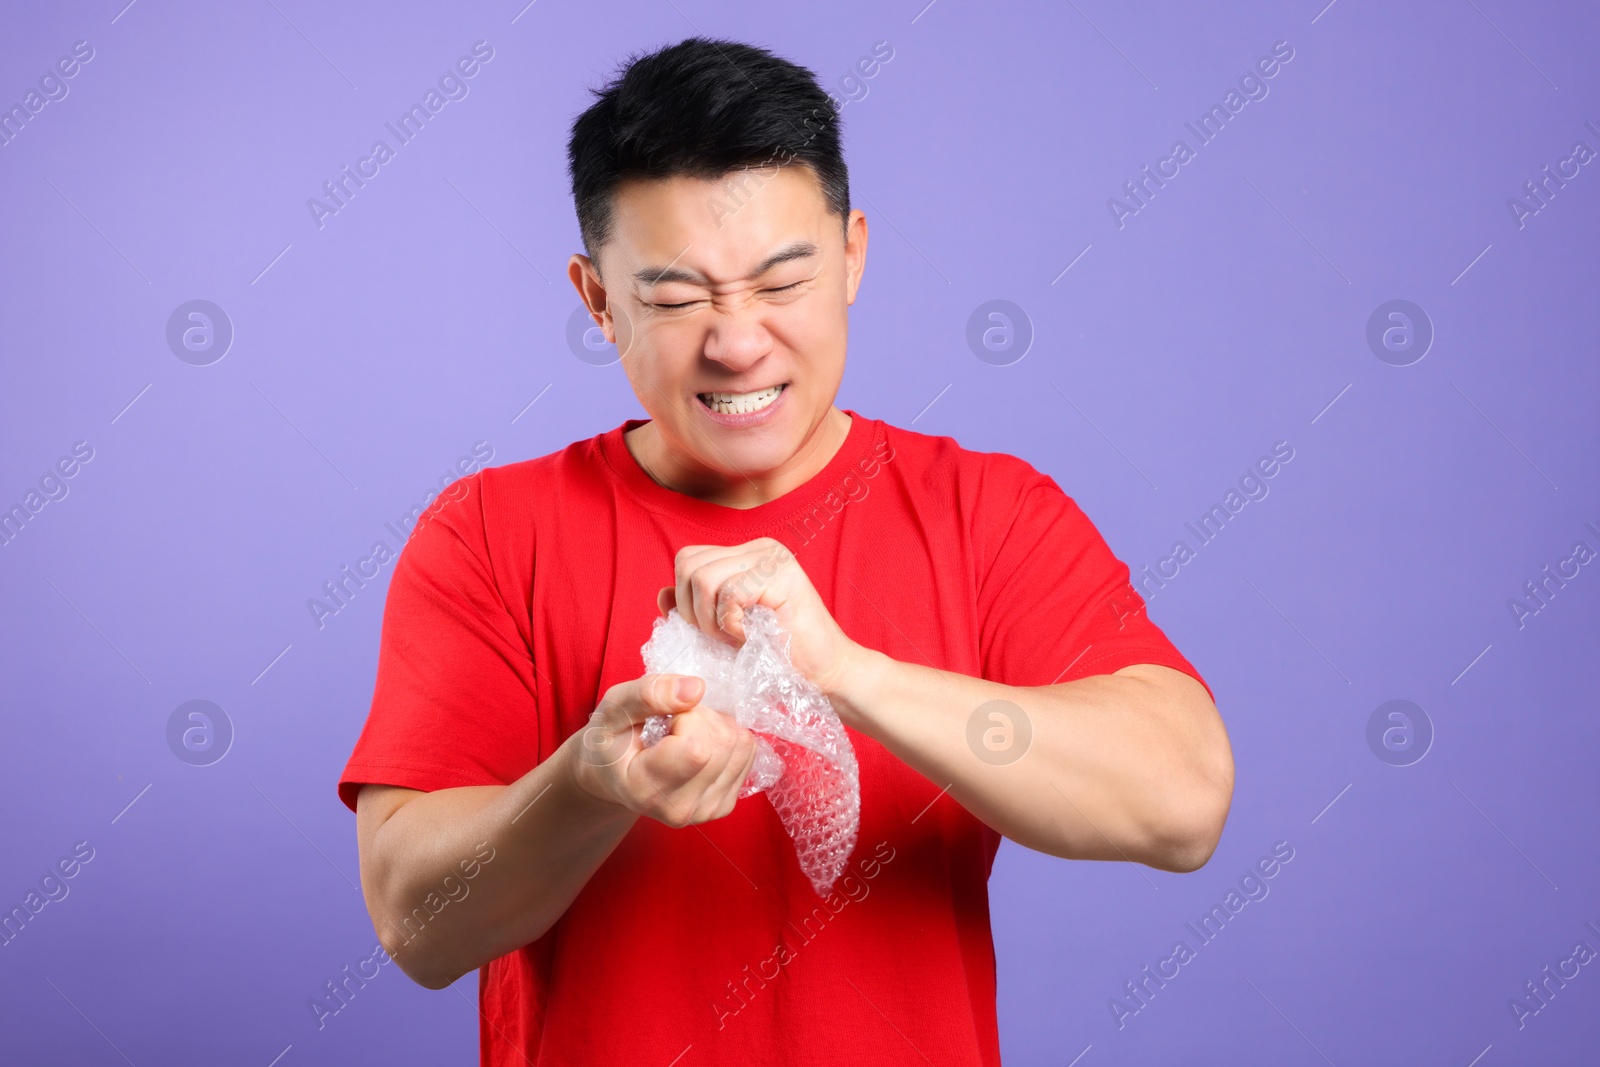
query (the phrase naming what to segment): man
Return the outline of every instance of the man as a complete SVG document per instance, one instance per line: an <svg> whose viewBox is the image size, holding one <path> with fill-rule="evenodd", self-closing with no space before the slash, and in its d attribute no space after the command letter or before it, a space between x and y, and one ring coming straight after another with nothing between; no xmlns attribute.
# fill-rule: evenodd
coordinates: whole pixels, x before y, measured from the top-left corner
<svg viewBox="0 0 1600 1067"><path fill-rule="evenodd" d="M478 968L483 1064L1000 1063L986 882L1001 835L1053 855L1194 871L1213 853L1232 798L1232 755L1208 686L1145 614L1143 601L1093 525L1052 480L1013 456L976 453L833 406L844 368L848 317L866 262L867 220L850 206L834 106L809 71L748 45L694 38L634 61L574 124L568 154L586 255L573 255L568 273L649 415L548 456L476 472L435 501L398 562L387 599L373 708L338 788L357 816L364 895L385 950L416 982L437 989ZM699 701L700 679L639 673L653 619L674 606L702 630L737 644L746 608L768 605L790 636L793 663L827 694L847 728L860 766L861 833L844 875L826 898L817 896L765 794L737 798L755 754L755 735ZM645 718L672 715L669 737L648 749L638 739Z"/></svg>

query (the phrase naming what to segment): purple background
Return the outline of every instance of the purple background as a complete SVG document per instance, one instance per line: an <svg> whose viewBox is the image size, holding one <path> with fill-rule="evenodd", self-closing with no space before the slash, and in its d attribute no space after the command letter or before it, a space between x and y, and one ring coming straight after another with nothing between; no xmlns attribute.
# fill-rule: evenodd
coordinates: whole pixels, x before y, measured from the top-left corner
<svg viewBox="0 0 1600 1067"><path fill-rule="evenodd" d="M882 39L895 53L843 110L854 198L873 228L841 405L977 449L1013 452L1053 475L1137 575L1280 440L1295 457L1151 602L1151 614L1214 686L1238 762L1233 811L1214 859L1194 875L1052 858L1005 843L990 881L1007 1063L1580 1063L1600 1042L1600 966L1585 966L1520 1030L1507 1001L1583 941L1600 950L1594 659L1600 620L1600 566L1589 563L1520 628L1507 602L1581 540L1600 550L1595 293L1600 165L1589 163L1520 228L1506 201L1581 139L1600 150L1600 16L1591 4L1282 2L1191 5L904 3L498 3L327 6L292 0L215 4L108 1L9 7L0 18L0 104L9 107L81 39L95 56L0 152L0 506L10 508L80 439L95 455L0 551L0 646L6 650L0 909L12 909L79 840L96 856L0 953L0 1059L35 1064L473 1062L476 978L430 993L388 967L320 1031L307 1002L377 943L359 893L354 821L333 788L368 709L387 569L319 631L305 602L355 561L478 440L503 464L548 452L640 414L619 368L576 359L565 330L576 301L563 265L579 244L563 166L567 126L619 58L700 32L773 46L834 86ZM494 60L321 229L305 203L368 147L478 39ZM1267 87L1120 229L1106 201L1157 159L1278 40L1295 50ZM1269 887L1120 1029L1109 1001L1172 946L1278 840L1296 849ZM179 361L164 338L169 315L195 297L220 304L236 333L226 357L206 367ZM1427 356L1406 367L1380 361L1365 339L1369 315L1397 297L1421 305L1437 333ZM224 759L202 768L178 760L164 733L175 708L195 698L223 707L236 735ZM996 297L1024 308L1035 337L1021 361L996 367L968 349L968 315ZM1368 747L1368 718L1389 699L1414 701L1436 733L1425 759L1393 767Z"/></svg>

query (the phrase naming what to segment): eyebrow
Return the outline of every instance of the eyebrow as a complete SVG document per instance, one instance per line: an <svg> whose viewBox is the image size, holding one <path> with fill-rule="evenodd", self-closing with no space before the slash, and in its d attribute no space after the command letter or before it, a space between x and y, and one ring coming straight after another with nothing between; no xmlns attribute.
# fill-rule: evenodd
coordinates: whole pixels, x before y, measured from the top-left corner
<svg viewBox="0 0 1600 1067"><path fill-rule="evenodd" d="M647 285L677 282L696 284L707 284L707 279L697 271L668 264L663 267L645 267L635 272L633 276L636 280ZM783 248L760 263L748 276L758 277L779 264L815 255L820 251L814 243L807 241L797 241Z"/></svg>

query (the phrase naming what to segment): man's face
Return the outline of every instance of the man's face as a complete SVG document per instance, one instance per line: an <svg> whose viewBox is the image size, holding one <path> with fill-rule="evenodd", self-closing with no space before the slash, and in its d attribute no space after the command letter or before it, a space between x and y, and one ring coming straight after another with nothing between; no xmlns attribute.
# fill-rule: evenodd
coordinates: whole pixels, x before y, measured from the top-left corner
<svg viewBox="0 0 1600 1067"><path fill-rule="evenodd" d="M614 195L612 236L598 252L598 272L586 256L574 255L568 273L610 341L616 342L630 383L676 463L703 474L738 480L776 471L812 439L831 409L844 371L849 306L854 301L865 259L866 227L861 211L851 212L848 242L840 218L828 211L820 184L810 167L796 166L737 171L715 182L686 177L624 182Z"/></svg>

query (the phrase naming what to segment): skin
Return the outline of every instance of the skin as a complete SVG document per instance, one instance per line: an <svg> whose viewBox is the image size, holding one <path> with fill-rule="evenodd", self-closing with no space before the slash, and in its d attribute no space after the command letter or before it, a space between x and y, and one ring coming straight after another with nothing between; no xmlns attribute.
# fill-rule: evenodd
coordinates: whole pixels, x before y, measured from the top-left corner
<svg viewBox="0 0 1600 1067"><path fill-rule="evenodd" d="M868 224L860 211L833 216L810 169L793 166L737 175L744 192L734 199L726 182L684 178L625 182L615 194L615 228L597 258L573 255L568 275L597 323L618 346L629 382L652 420L625 435L630 453L656 482L689 496L739 509L759 505L800 486L826 465L844 441L850 418L833 405L844 367L848 317L865 265ZM1231 801L1234 763L1222 719L1200 683L1175 669L1149 663L1050 687L1015 687L898 661L855 642L838 626L791 552L766 537L737 546L690 545L677 552L672 585L659 591L658 610L677 608L701 629L733 644L742 641L744 611L757 602L772 608L791 637L792 659L830 698L844 723L874 738L1000 833L1031 848L1064 858L1132 861L1169 871L1196 871L1217 846ZM357 818L363 891L383 946L407 974L436 989L549 930L638 817L683 829L730 814L755 755L754 734L700 703L700 680L654 674L608 689L588 726L512 785L420 791L368 784L359 793ZM966 742L968 721L980 704L1009 700L1031 724L1032 742L1021 759L999 766L980 760ZM781 411L759 428L729 428L705 417L697 393L750 391L785 382ZM459 901L440 907L441 882L484 841L496 849ZM641 723L653 714L672 714L670 735L649 750L639 745Z"/></svg>
<svg viewBox="0 0 1600 1067"><path fill-rule="evenodd" d="M718 183L688 178L625 182L614 201L615 238L602 250L603 265L574 254L568 275L608 339L617 345L630 383L651 420L625 436L630 451L655 481L688 495L738 509L756 506L796 488L825 466L846 438L851 419L832 404L844 371L848 318L865 264L868 225L862 211L852 211L845 226L826 209L819 184L809 168L758 169ZM786 382L786 393L777 418L751 430L725 428L706 416L697 394L704 392L750 392ZM735 195L749 198L733 208Z"/></svg>

